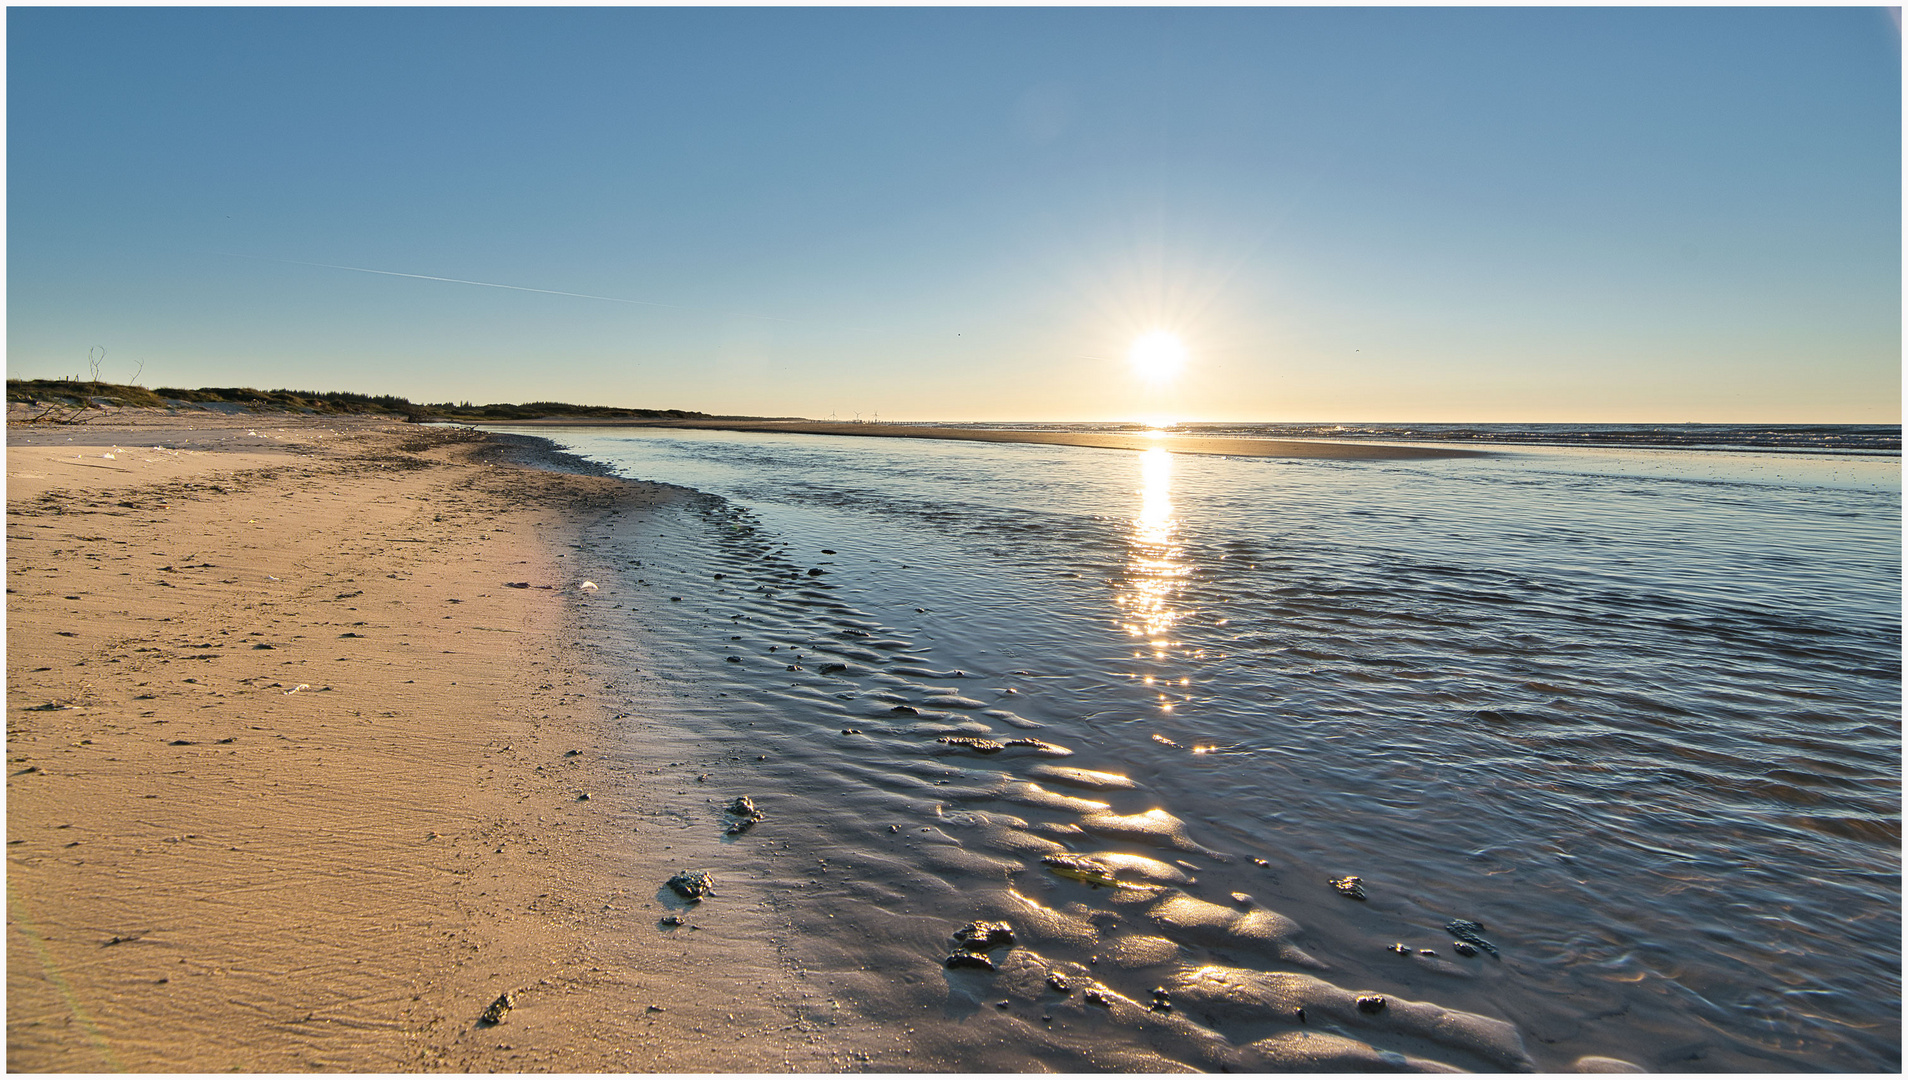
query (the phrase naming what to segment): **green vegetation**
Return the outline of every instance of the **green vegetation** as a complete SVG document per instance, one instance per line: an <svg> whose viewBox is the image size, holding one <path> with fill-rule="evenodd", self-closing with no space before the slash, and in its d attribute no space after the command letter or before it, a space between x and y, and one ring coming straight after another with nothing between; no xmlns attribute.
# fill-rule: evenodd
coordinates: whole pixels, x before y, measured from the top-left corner
<svg viewBox="0 0 1908 1080"><path fill-rule="evenodd" d="M492 404L477 406L467 402L456 404L447 402L412 407L422 415L433 418L498 420L575 417L654 419L690 419L707 418L709 414L691 411L670 409L666 410L577 405L557 402L536 402L521 404Z"/></svg>
<svg viewBox="0 0 1908 1080"><path fill-rule="evenodd" d="M68 380L20 380L8 379L7 384L7 398L9 402L20 402L32 405L116 405L140 407L164 407L168 404L153 392L142 387L128 386L92 381Z"/></svg>
<svg viewBox="0 0 1908 1080"><path fill-rule="evenodd" d="M707 414L688 411L585 406L556 402L474 405L470 402L419 404L398 396L242 388L157 389L82 380L7 380L7 400L47 409L34 419L71 423L84 418L87 410L109 407L183 408L237 405L256 412L294 412L312 414L365 414L402 416L410 420L453 419L502 421L560 417L659 419L705 418Z"/></svg>

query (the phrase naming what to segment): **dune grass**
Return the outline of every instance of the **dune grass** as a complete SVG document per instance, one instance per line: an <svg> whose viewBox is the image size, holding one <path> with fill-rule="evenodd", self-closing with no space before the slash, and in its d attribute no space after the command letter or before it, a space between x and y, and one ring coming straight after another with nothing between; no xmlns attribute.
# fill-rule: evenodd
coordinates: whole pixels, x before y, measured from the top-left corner
<svg viewBox="0 0 1908 1080"><path fill-rule="evenodd" d="M37 418L57 422L83 422L91 411L115 407L182 408L235 405L254 411L312 414L361 414L401 416L409 420L460 419L500 421L560 417L679 419L705 418L708 414L690 411L588 406L546 401L519 404L415 403L404 397L353 393L255 389L246 387L156 388L82 380L7 380L7 400L45 409Z"/></svg>

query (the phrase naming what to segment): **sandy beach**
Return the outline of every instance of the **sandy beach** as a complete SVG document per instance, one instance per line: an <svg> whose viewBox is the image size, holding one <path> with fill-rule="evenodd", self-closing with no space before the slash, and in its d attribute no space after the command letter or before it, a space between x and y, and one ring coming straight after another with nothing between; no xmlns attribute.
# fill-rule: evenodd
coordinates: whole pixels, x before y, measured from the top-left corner
<svg viewBox="0 0 1908 1080"><path fill-rule="evenodd" d="M1555 834L1549 816L1595 817L1608 789L1559 784L1577 729L1543 711L1569 699L1643 746L1662 713L1711 707L1710 687L1630 693L1637 643L1682 656L1684 630L1632 622L1603 577L1554 573L1524 523L1608 506L1607 460L1559 479L1531 466L1475 496L1513 457L1377 469L1302 462L1146 458L1068 448L705 437L529 436L384 420L151 411L8 430L8 1064L17 1071L1092 1072L1785 1070L1802 1058L1677 1009L1633 943L1674 940L1709 910L1651 885L1647 815ZM1680 814L1679 844L1795 864L1788 894L1814 905L1768 940L1770 969L1847 979L1835 956L1886 950L1886 904L1834 907L1804 888L1830 859L1885 864L1894 843L1886 786L1790 848L1719 823L1699 772L1657 801L1625 780L1626 801ZM1868 721L1793 766L1853 776L1894 761L1896 734ZM1898 1059L1898 1046L1857 1012L1821 1021L1825 1059L1856 1069ZM1761 986L1694 944L1675 953L1709 992L1741 1000ZM1894 512L1879 461L1874 495L1843 493L1840 504L1884 524ZM1667 513L1646 497L1612 537L1656 537ZM1856 718L1894 708L1869 682L1836 691ZM664 883L696 869L713 874L714 895L690 905ZM1759 883L1725 874L1709 887L1732 904L1757 902ZM1727 722L1689 736L1739 756L1740 728ZM1762 658L1746 685L1787 685L1798 668ZM1741 564L1721 526L1703 568ZM1536 583L1531 603L1505 604L1504 576ZM1536 739L1537 756L1502 754L1505 730ZM1851 528L1851 550L1882 551L1886 534ZM1813 523L1824 487L1784 511ZM1861 562L1836 581L1879 578ZM1755 512L1784 510L1766 487Z"/></svg>
<svg viewBox="0 0 1908 1080"><path fill-rule="evenodd" d="M565 419L511 421L512 427L667 428L891 438L927 439L1070 446L1141 451L1163 448L1178 454L1337 460L1417 460L1488 456L1488 452L1438 446L1376 443L1207 437L1178 434L1152 435L1109 432L1092 433L1024 430L996 430L869 423L833 423L812 421Z"/></svg>
<svg viewBox="0 0 1908 1080"><path fill-rule="evenodd" d="M679 816L642 776L654 757L682 751L662 732L637 745L613 737L636 722L577 658L573 607L587 602L568 542L580 527L672 498L670 489L518 467L481 435L363 420L125 412L80 426L8 429L8 1066L16 1071L835 1070L842 1062L805 1016L800 977L775 955L775 927L758 911L695 914L680 933L659 933L669 872L706 853L684 844ZM505 991L515 1008L495 1027L479 1018Z"/></svg>

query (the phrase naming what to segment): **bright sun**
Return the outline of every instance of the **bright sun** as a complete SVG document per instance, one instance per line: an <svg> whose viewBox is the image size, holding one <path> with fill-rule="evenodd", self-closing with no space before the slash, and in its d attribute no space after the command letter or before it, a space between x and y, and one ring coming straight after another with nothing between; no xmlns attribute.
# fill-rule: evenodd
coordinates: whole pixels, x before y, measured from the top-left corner
<svg viewBox="0 0 1908 1080"><path fill-rule="evenodd" d="M1185 364L1187 356L1184 346L1177 336L1167 331L1151 331L1134 340L1127 357L1136 374L1147 383L1162 384L1171 381Z"/></svg>

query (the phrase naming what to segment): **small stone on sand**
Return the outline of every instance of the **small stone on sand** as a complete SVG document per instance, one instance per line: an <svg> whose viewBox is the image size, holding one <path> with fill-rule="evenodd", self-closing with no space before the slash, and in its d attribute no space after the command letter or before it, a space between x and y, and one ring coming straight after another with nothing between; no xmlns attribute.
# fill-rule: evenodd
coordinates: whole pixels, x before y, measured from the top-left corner
<svg viewBox="0 0 1908 1080"><path fill-rule="evenodd" d="M714 894L713 877L709 872L700 870L678 872L665 883L679 895L692 902L699 902L704 898Z"/></svg>
<svg viewBox="0 0 1908 1080"><path fill-rule="evenodd" d="M515 1005L516 1001L516 995L514 991L505 991L486 1008L479 1018L480 1023L490 1027L499 1024Z"/></svg>

